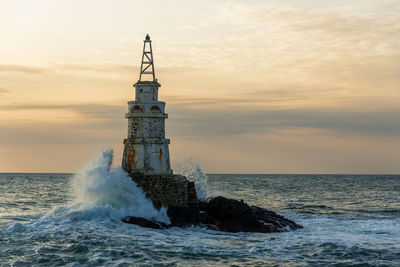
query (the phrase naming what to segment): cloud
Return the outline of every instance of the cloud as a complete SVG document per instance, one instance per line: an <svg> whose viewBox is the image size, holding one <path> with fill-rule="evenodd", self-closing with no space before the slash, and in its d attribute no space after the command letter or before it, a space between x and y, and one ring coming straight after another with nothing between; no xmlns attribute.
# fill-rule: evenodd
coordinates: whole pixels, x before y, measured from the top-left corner
<svg viewBox="0 0 400 267"><path fill-rule="evenodd" d="M52 70L59 72L90 72L99 73L120 74L120 75L133 73L138 67L134 65L118 64L113 63L80 63L58 64L54 64L48 67Z"/></svg>
<svg viewBox="0 0 400 267"><path fill-rule="evenodd" d="M170 119L167 120L167 132L169 136L184 136L196 138L202 138L228 136L235 136L265 133L277 133L286 129L307 128L317 130L325 130L326 135L337 135L356 134L360 136L365 135L400 136L400 109L377 112L325 109L289 109L273 110L257 107L245 106L235 103L223 104L220 99L211 99L206 99L210 105L191 106L183 104L189 99L182 99L169 107ZM50 110L70 110L80 115L79 119L70 121L37 122L34 120L30 122L24 121L16 122L12 125L1 123L0 139L2 143L86 143L96 143L119 142L127 132L127 120L122 116L126 111L126 105L109 105L88 103L77 105L15 105L2 106L1 110L33 110L37 109Z"/></svg>
<svg viewBox="0 0 400 267"><path fill-rule="evenodd" d="M199 27L199 31L207 33L206 37L199 40L185 40L186 49L182 49L182 44L181 40L173 42L169 45L168 51L186 65L199 64L213 68L221 68L226 71L236 69L242 72L243 76L252 74L260 68L264 71L270 71L278 64L284 64L288 68L307 66L322 61L345 60L349 58L368 57L374 55L387 55L398 54L400 43L397 37L400 32L400 16L393 11L361 13L347 8L324 8L307 10L280 5L260 4L237 4L230 3L215 3L204 18L204 22ZM301 61L301 65L295 65Z"/></svg>
<svg viewBox="0 0 400 267"><path fill-rule="evenodd" d="M14 72L24 74L38 74L52 72L85 72L108 73L117 73L121 74L130 73L138 66L121 64L105 63L89 63L81 62L79 63L75 63L49 64L45 66L39 67L34 67L23 65L0 65L0 73Z"/></svg>
<svg viewBox="0 0 400 267"><path fill-rule="evenodd" d="M210 136L222 136L239 135L268 132L278 132L283 129L294 128L307 128L319 130L324 129L328 135L348 134L365 135L400 136L400 109L390 111L378 112L368 112L325 109L298 109L276 110L266 110L238 107L234 108L221 110L201 110L197 109L193 110L187 109L182 110L174 109L171 113L168 129L174 135L179 135L203 137Z"/></svg>
<svg viewBox="0 0 400 267"><path fill-rule="evenodd" d="M178 21L167 31L157 26L154 42L156 73L161 83L160 100L167 102L167 137L176 140L189 140L181 150L189 154L188 148L196 147L204 153L204 159L217 152L213 160L217 166L223 158L230 165L233 156L238 158L234 165L239 165L248 144L253 142L251 149L247 149L248 164L254 161L254 153L258 151L259 166L264 166L264 162L274 162L273 152L281 153L285 143L290 143L281 157L282 162L293 154L297 146L302 147L288 165L295 164L312 144L316 151L314 160L335 150L336 142L341 142L348 151L337 151L337 163L345 156L352 162L371 147L390 148L399 137L400 83L400 44L399 37L400 21L398 1L374 0L377 6L385 4L385 8L372 8L371 0L361 4L348 3L346 8L312 8L312 6L338 6L338 3L296 3L297 8L258 1L236 2L216 1L194 6L200 10L188 20L190 27L180 27ZM143 36L135 37L130 28L122 27L113 35L95 34L89 38L67 38L66 42L49 38L45 25L35 25L43 30L43 35L18 34L29 39L34 46L19 46L24 43L10 37L10 42L0 51L4 59L0 69L0 144L50 144L57 148L59 144L98 144L111 143L120 144L127 132L126 101L133 99L132 83L138 76ZM393 161L393 154L380 153L381 161ZM356 143L359 138L364 140L348 150L349 136ZM220 140L225 140L225 145L213 150ZM231 144L241 143L240 154ZM50 41L42 47L41 42L48 37ZM376 140L382 140L385 146L377 145ZM275 146L275 151L270 153L269 146ZM259 141L267 144L261 150ZM208 143L211 153L204 148ZM76 21L80 27L85 21ZM124 40L118 41L121 36L126 36Z"/></svg>
<svg viewBox="0 0 400 267"><path fill-rule="evenodd" d="M114 105L94 104L89 103L82 105L31 105L17 104L0 106L0 110L6 111L31 110L48 110L59 111L66 110L75 112L80 116L76 119L70 120L57 120L49 122L43 121L41 118L29 120L19 119L21 120L15 120L13 124L5 123L0 123L0 142L4 144L60 144L93 143L99 143L106 144L112 142L118 141L125 132L127 123L123 116L126 107Z"/></svg>
<svg viewBox="0 0 400 267"><path fill-rule="evenodd" d="M45 69L38 67L34 67L19 65L0 65L0 73L14 72L19 73L28 74L32 74L41 73L45 71Z"/></svg>
<svg viewBox="0 0 400 267"><path fill-rule="evenodd" d="M91 103L86 103L84 104L12 104L4 105L0 106L0 110L7 110L11 111L24 110L70 110L75 112L81 115L85 118L99 118L105 120L111 119L120 116L124 113L126 107L121 105L108 104L98 103L95 104Z"/></svg>
<svg viewBox="0 0 400 267"><path fill-rule="evenodd" d="M9 93L9 90L2 87L0 87L0 94L4 94Z"/></svg>
<svg viewBox="0 0 400 267"><path fill-rule="evenodd" d="M37 74L60 73L87 73L106 74L131 75L133 76L139 73L140 66L138 65L118 64L110 62L99 63L99 62L81 62L77 63L56 63L50 64L40 67L32 67L24 65L0 65L0 73L6 73L11 72L23 74ZM164 75L169 75L180 74L190 72L195 73L203 70L199 68L187 66L170 66L156 66L157 73L160 72Z"/></svg>

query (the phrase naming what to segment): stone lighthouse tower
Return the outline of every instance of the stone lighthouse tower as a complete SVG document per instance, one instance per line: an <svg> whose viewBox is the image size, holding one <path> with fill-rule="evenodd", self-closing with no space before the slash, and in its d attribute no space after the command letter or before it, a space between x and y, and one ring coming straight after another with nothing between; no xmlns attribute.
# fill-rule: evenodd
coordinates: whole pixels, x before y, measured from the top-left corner
<svg viewBox="0 0 400 267"><path fill-rule="evenodd" d="M135 101L128 101L128 112L124 115L128 120L128 135L124 142L124 149L122 163L123 168L152 201L156 208L168 207L168 214L173 222L178 225L191 220L190 217L196 217L199 211L199 204L194 183L189 181L183 175L174 175L171 168L169 154L169 139L165 139L165 120L168 116L165 112L165 102L158 101L158 91L161 86L156 79L151 41L149 35L146 35L144 42L140 74L138 82L133 85L135 89ZM149 80L144 78L149 76Z"/></svg>
<svg viewBox="0 0 400 267"><path fill-rule="evenodd" d="M124 141L124 150L122 166L127 172L132 173L157 175L172 174L169 156L169 139L165 139L165 120L168 116L165 112L165 102L158 101L158 92L160 85L155 77L155 72L151 41L149 35L147 35L144 42L140 74L138 82L133 85L135 88L135 101L128 101L129 110L124 117L128 118L128 137ZM146 75L151 80L144 80Z"/></svg>

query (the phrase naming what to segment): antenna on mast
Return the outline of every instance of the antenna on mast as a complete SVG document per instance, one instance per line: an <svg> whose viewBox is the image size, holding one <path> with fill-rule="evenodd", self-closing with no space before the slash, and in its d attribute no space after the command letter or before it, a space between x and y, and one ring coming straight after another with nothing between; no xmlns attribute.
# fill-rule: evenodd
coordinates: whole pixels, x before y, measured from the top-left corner
<svg viewBox="0 0 400 267"><path fill-rule="evenodd" d="M154 64L152 51L152 47L150 38L149 34L147 34L144 41L143 51L141 64L141 68L140 73L139 82L142 81L142 75L144 74L148 75L152 75L153 81L153 82L156 81L155 74Z"/></svg>

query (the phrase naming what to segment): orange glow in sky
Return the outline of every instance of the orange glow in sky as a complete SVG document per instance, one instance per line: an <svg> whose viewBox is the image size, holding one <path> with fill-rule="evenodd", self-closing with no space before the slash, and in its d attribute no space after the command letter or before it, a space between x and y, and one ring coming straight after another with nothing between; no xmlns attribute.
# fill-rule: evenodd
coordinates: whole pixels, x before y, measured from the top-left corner
<svg viewBox="0 0 400 267"><path fill-rule="evenodd" d="M170 152L173 165L189 155L199 159L204 169L211 173L400 173L400 1L368 0L226 1L84 1L18 0L0 2L0 172L75 172L100 149L111 146L115 151L115 164L120 164L124 138L127 132L126 102L134 98L133 83L137 81L144 36L149 33L153 41L156 75L161 85L160 100L165 101L168 115L166 136L171 139Z"/></svg>

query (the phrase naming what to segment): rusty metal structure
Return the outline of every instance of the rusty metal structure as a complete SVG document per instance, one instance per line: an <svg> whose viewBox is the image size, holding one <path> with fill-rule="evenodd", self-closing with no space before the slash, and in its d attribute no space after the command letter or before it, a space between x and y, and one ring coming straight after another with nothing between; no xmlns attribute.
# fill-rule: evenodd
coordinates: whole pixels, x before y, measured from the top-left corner
<svg viewBox="0 0 400 267"><path fill-rule="evenodd" d="M131 174L158 175L172 174L169 155L169 139L165 139L165 120L168 116L165 112L165 102L158 101L158 91L160 86L155 76L153 55L150 36L146 35L144 42L139 81L133 85L135 89L135 101L128 101L128 112L124 115L128 120L128 135L124 142L124 149L122 163L124 170ZM144 81L142 76L147 74L152 75L152 81Z"/></svg>
<svg viewBox="0 0 400 267"><path fill-rule="evenodd" d="M154 63L152 50L152 46L149 34L147 34L144 41L142 57L140 74L139 79L139 81L142 81L142 76L143 74L148 75L152 75L153 82L156 81L155 74Z"/></svg>

